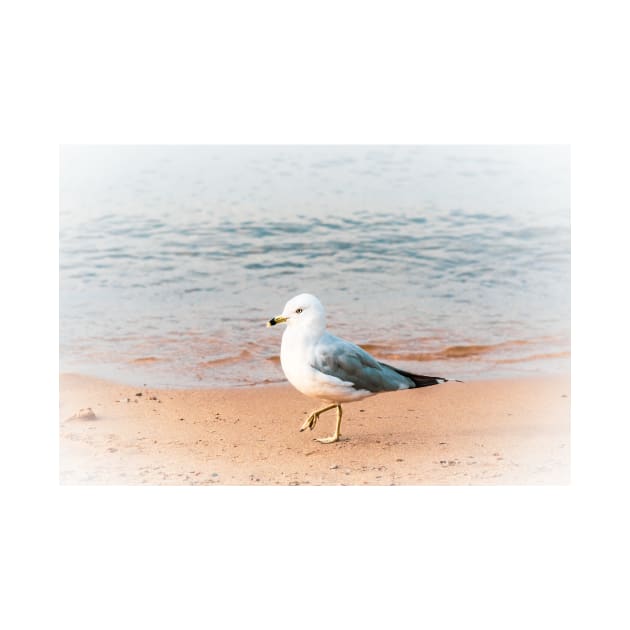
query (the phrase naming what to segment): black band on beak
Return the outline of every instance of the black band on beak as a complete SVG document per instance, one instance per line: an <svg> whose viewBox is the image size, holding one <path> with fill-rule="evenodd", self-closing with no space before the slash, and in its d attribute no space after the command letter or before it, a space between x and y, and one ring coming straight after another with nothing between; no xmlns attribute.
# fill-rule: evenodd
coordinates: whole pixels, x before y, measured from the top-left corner
<svg viewBox="0 0 630 630"><path fill-rule="evenodd" d="M277 324L276 318L275 317L271 319L270 319L268 323L268 326L273 326Z"/></svg>

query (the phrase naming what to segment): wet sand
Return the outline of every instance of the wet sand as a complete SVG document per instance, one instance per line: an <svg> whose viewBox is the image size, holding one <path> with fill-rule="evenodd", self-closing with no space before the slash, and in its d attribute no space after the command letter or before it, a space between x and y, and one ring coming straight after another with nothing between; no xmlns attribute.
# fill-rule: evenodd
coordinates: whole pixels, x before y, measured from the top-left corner
<svg viewBox="0 0 630 630"><path fill-rule="evenodd" d="M298 432L300 425L317 404L287 385L240 389L157 390L145 387L135 388L75 374L60 375L60 484L117 485L449 485L566 484L570 482L570 380L568 376L451 383L427 388L383 394L344 406L341 442L323 445L312 438L332 435L335 418L334 411L322 415L314 431Z"/></svg>

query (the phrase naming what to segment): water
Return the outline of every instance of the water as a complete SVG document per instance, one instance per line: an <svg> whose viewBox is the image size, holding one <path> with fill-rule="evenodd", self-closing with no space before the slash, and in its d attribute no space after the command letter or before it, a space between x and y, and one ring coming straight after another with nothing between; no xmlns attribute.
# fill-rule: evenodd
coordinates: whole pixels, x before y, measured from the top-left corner
<svg viewBox="0 0 630 630"><path fill-rule="evenodd" d="M466 379L566 372L569 368L570 296L569 156L567 147L451 146L165 146L113 147L64 147L61 152L60 211L60 368L138 384L157 386L237 386L283 381L279 360L280 330L263 326L295 294L306 291L316 294L328 309L329 329L362 345L379 358L416 372Z"/></svg>

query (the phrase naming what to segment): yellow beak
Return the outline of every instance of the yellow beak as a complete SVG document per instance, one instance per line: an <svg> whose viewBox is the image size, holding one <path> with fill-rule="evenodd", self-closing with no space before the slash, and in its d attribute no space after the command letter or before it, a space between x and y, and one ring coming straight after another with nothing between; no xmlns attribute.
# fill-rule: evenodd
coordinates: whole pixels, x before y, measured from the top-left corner
<svg viewBox="0 0 630 630"><path fill-rule="evenodd" d="M274 317L267 322L267 327L270 327L280 323L286 322L288 318L281 315L278 316Z"/></svg>

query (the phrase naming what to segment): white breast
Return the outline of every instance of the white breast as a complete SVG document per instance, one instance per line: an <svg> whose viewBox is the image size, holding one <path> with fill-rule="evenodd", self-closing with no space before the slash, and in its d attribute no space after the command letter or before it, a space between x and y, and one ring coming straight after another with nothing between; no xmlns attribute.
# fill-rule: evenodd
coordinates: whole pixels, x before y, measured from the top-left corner
<svg viewBox="0 0 630 630"><path fill-rule="evenodd" d="M312 341L310 344L300 333L301 331L287 327L283 334L281 346L281 364L286 377L295 388L307 395L311 395L311 384L314 378L310 354L312 347Z"/></svg>

